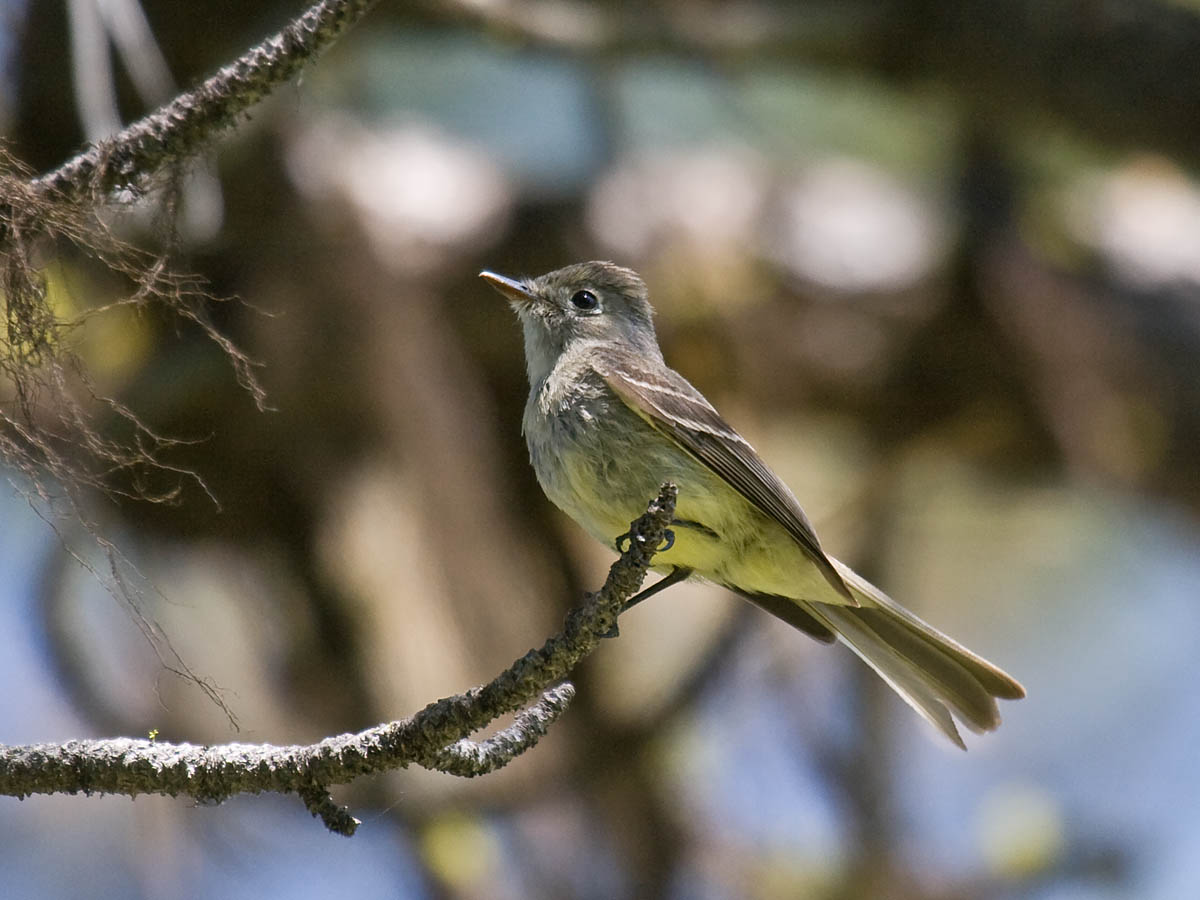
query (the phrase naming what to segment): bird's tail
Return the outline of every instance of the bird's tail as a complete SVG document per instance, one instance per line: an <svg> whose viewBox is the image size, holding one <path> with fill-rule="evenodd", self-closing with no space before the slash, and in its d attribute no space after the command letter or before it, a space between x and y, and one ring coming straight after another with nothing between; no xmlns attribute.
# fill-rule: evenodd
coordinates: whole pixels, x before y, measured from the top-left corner
<svg viewBox="0 0 1200 900"><path fill-rule="evenodd" d="M832 562L861 605L857 608L799 601L798 605L820 624L831 630L918 712L958 746L965 749L951 713L975 733L993 730L1000 722L996 699L1022 699L1026 691L1015 679L918 618L838 560Z"/></svg>

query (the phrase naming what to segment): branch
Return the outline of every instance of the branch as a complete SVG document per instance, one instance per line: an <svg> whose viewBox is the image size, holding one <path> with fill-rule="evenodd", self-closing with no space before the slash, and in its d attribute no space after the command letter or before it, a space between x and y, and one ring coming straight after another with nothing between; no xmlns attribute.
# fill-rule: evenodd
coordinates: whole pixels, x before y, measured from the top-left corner
<svg viewBox="0 0 1200 900"><path fill-rule="evenodd" d="M205 142L235 123L238 116L289 79L336 40L369 11L378 0L321 0L275 35L256 46L193 89L111 137L95 145L33 183L37 189L66 198L106 194L115 189L134 186L169 162L179 162L196 154Z"/></svg>
<svg viewBox="0 0 1200 900"><path fill-rule="evenodd" d="M142 250L123 241L101 209L118 187L128 189L125 203L153 184L156 174L171 166L175 171L262 98L295 75L366 14L376 0L320 0L274 35L192 90L37 179L0 145L0 378L9 397L0 406L0 462L16 474L12 483L48 521L58 517L57 500L78 518L108 558L111 573L99 579L127 607L156 653L167 656L166 667L197 685L228 711L206 680L194 676L155 623L139 608L139 587L124 580L125 560L87 517L84 499L88 489L155 502L172 502L179 497L180 482L189 478L208 493L201 476L171 464L167 451L182 442L157 433L131 409L98 389L76 351L72 332L89 317L121 306L139 308L156 302L193 325L220 348L260 410L266 408L266 395L255 374L256 364L214 324L210 306L217 302L198 277L177 274L169 268L167 254ZM131 285L131 294L67 319L55 303L45 258L61 246L70 245ZM112 418L123 438L109 437L97 423L96 410ZM167 191L163 211L174 216L172 193ZM162 235L173 246L173 223L167 221Z"/></svg>
<svg viewBox="0 0 1200 900"><path fill-rule="evenodd" d="M71 741L64 744L0 746L0 794L22 798L33 794L86 793L187 795L203 803L220 802L235 794L264 792L295 793L332 831L351 836L359 823L329 797L327 786L347 783L362 775L417 765L467 777L493 772L536 744L573 696L573 686L558 683L611 632L627 600L638 590L673 516L677 489L666 483L645 513L631 525L629 547L612 566L603 587L568 614L562 631L519 659L489 683L429 705L411 717L353 734L332 737L308 746L279 746L236 743L209 747L130 739ZM501 716L536 702L508 728L479 744L464 739Z"/></svg>
<svg viewBox="0 0 1200 900"><path fill-rule="evenodd" d="M489 739L479 743L463 739L437 753L426 765L446 773L468 778L488 774L503 767L537 743L561 714L574 696L575 689L568 681L546 691L538 702L518 714L513 725L499 732Z"/></svg>

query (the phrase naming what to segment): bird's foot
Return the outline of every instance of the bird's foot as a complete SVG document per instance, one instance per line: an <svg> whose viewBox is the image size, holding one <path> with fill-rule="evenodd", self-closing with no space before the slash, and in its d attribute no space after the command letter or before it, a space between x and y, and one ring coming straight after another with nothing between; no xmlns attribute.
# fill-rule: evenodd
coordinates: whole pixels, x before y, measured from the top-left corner
<svg viewBox="0 0 1200 900"><path fill-rule="evenodd" d="M618 552L623 554L628 552L632 538L632 532L627 532L618 536L615 540L615 546ZM675 540L674 530L669 529L664 530L664 541L662 545L657 548L656 552L659 553L665 552L673 547Z"/></svg>

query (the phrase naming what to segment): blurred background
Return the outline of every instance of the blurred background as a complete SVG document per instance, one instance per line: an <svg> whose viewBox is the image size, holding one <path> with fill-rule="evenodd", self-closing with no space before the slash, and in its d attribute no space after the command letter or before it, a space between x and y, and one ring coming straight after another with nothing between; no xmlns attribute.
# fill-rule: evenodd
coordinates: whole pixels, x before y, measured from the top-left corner
<svg viewBox="0 0 1200 900"><path fill-rule="evenodd" d="M20 743L157 731L161 740L305 742L395 718L487 679L557 629L568 606L601 583L612 558L544 500L528 466L519 425L526 389L519 330L504 303L475 277L481 267L521 276L596 257L638 268L650 285L666 357L738 426L800 496L826 545L924 617L1012 672L1029 690L998 732L953 750L845 650L820 646L715 587L681 585L637 609L577 674L578 698L543 743L499 774L468 781L414 769L334 790L365 823L353 840L328 835L293 798L244 797L210 809L181 800L59 797L0 802L0 869L10 897L228 897L364 895L407 898L998 898L1191 898L1200 879L1199 679L1200 484L1200 2L917 2L434 0L383 4L323 59L254 110L183 179L173 241L177 270L201 274L221 298L213 318L256 362L271 410L260 413L217 346L169 314L124 307L88 320L72 337L96 384L180 444L167 460L200 473L220 506L188 479L173 506L101 499L87 512L144 576L134 598L196 674L219 685L242 730L193 684L170 673L129 612L64 547L103 566L95 541L67 516L49 527L12 477L0 500L0 741ZM3 0L0 4L0 132L16 157L43 172L221 66L303 9L299 1ZM121 297L130 285L63 247L45 261L56 308L73 316ZM113 219L120 235L150 248L163 246L162 213L152 202Z"/></svg>

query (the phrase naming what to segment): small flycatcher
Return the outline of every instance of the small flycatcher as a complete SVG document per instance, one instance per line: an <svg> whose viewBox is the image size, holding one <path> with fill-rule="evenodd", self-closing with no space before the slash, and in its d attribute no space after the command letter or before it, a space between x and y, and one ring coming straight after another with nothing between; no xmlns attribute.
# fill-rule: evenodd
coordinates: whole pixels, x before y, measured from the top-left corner
<svg viewBox="0 0 1200 900"><path fill-rule="evenodd" d="M668 576L636 596L634 601L694 575L721 584L823 643L842 640L917 711L958 746L965 748L951 714L977 733L994 729L1000 722L996 699L1020 699L1026 692L1012 677L919 619L845 565L824 553L811 525L791 491L694 387L665 363L656 339L646 285L635 272L604 261L572 265L534 279L516 280L484 270L480 276L508 299L522 322L530 390L522 425L537 478L548 497L595 538L618 550L621 538L665 481L679 486L672 541L654 557L654 569Z"/></svg>

